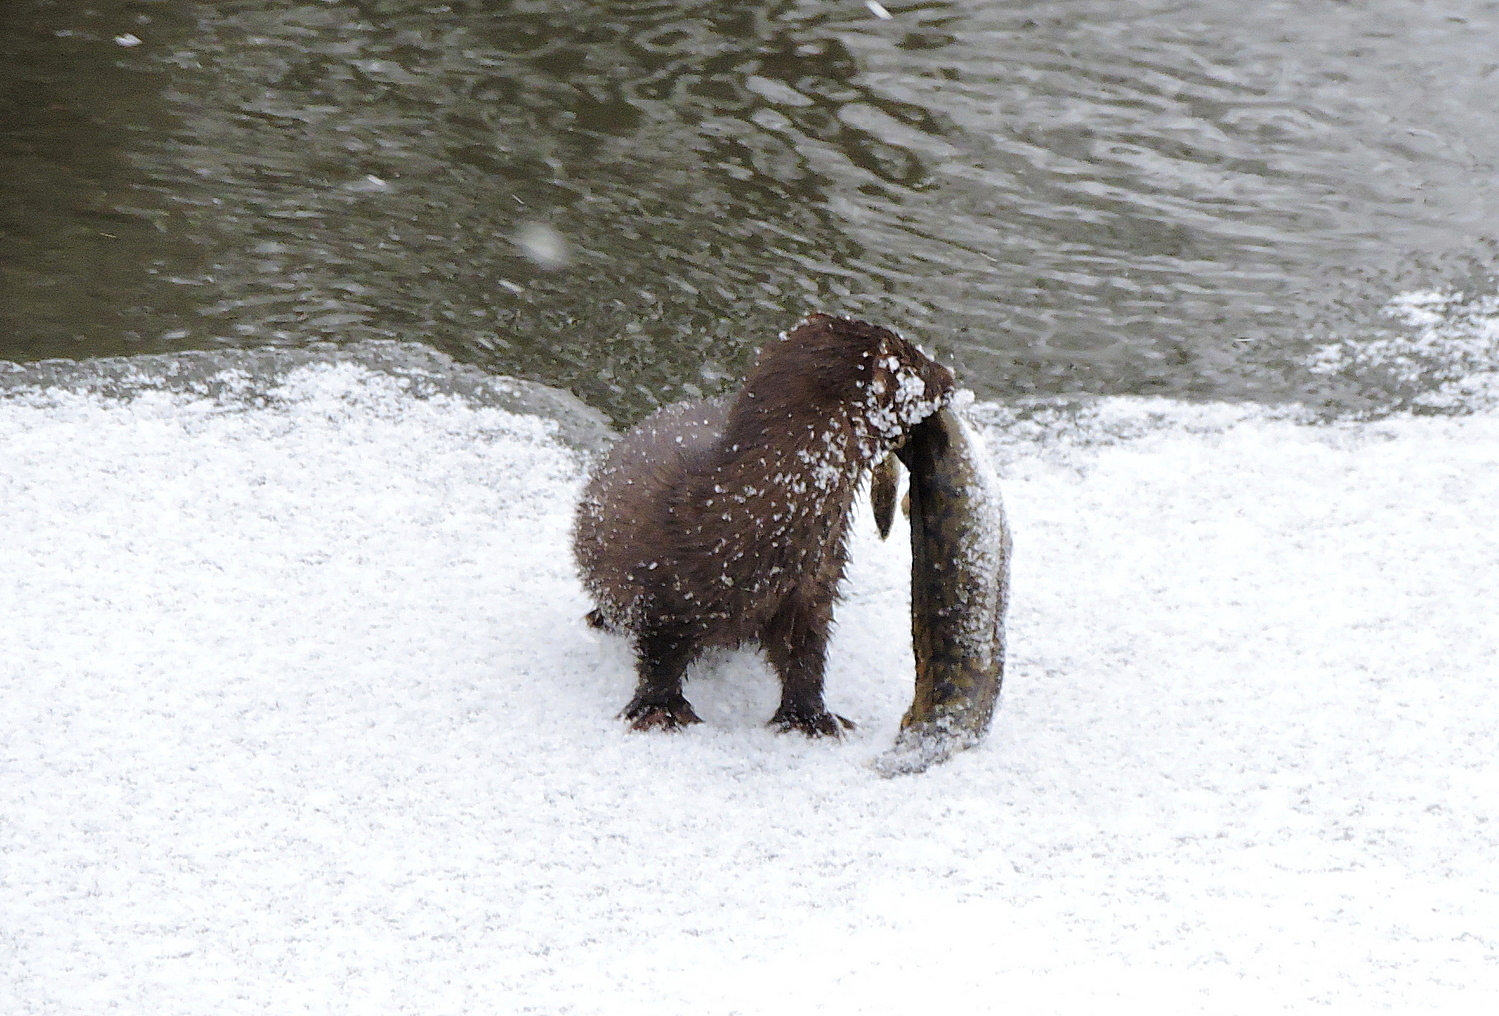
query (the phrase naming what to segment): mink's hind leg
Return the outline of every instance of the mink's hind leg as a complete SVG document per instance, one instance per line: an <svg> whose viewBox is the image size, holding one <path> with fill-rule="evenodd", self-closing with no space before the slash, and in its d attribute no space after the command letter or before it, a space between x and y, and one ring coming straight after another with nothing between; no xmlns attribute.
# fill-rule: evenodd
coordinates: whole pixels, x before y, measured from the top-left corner
<svg viewBox="0 0 1499 1016"><path fill-rule="evenodd" d="M841 737L844 730L856 729L856 724L847 718L829 711L825 707L819 712L787 707L784 703L778 709L769 724L782 732L798 731L810 737Z"/></svg>
<svg viewBox="0 0 1499 1016"><path fill-rule="evenodd" d="M584 621L590 628L616 634L619 629L610 621L606 617L600 609L595 608L587 613L584 617Z"/></svg>
<svg viewBox="0 0 1499 1016"><path fill-rule="evenodd" d="M672 730L702 722L682 693L683 678L687 667L697 652L696 643L680 632L647 631L640 634L636 640L638 679L635 695L620 714L621 718L631 721L631 728L640 731L655 729Z"/></svg>
<svg viewBox="0 0 1499 1016"><path fill-rule="evenodd" d="M832 613L831 597L811 599L794 592L767 625L761 644L782 682L782 700L769 724L783 731L797 730L811 737L841 736L844 729L854 729L852 722L827 710L823 700L825 654Z"/></svg>

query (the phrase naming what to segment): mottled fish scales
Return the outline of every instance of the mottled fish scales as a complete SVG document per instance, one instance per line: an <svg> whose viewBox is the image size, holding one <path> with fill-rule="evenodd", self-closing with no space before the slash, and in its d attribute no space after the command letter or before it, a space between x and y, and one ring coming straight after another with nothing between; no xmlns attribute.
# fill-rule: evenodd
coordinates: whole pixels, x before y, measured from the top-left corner
<svg viewBox="0 0 1499 1016"><path fill-rule="evenodd" d="M884 775L918 772L980 742L988 731L1001 689L1005 656L1004 616L1007 608L1010 537L997 482L982 442L957 409L947 407L915 427L898 455L910 472L910 522L912 549L912 628L916 673L915 692L894 749L875 761Z"/></svg>

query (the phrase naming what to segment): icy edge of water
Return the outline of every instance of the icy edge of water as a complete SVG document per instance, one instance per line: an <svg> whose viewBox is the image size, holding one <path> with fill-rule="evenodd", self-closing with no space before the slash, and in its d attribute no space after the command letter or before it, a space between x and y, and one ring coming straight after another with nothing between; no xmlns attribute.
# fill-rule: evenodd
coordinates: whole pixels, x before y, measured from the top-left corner
<svg viewBox="0 0 1499 1016"><path fill-rule="evenodd" d="M1448 291L1409 291L1393 297L1383 308L1389 325L1320 345L1303 363L1314 374L1350 382L1361 388L1386 392L1389 398L1385 412L1407 411L1419 415L1463 415L1499 408L1499 294L1472 294Z"/></svg>
<svg viewBox="0 0 1499 1016"><path fill-rule="evenodd" d="M420 343L385 340L368 340L342 345L321 343L302 348L267 347L75 360L57 359L21 364L0 360L0 396L57 389L122 400L146 392L162 392L207 398L229 405L251 404L283 385L295 371L311 366L350 364L399 379L407 394L420 399L444 394L461 398L472 405L541 418L555 424L555 436L569 446L593 456L609 446L615 436L607 418L569 392L527 380L488 374Z"/></svg>
<svg viewBox="0 0 1499 1016"><path fill-rule="evenodd" d="M44 395L54 389L119 401L157 392L209 400L230 409L262 407L283 400L304 370L346 365L394 380L400 392L417 400L450 395L478 408L491 408L539 419L562 444L595 458L618 437L608 418L568 391L527 380L492 374L415 341L367 340L346 344L318 343L304 348L264 347L76 360L56 359L21 364L0 360L0 398ZM1244 423L1273 421L1338 428L1371 422L1362 413L1339 418L1304 403L1186 402L1170 397L1082 395L971 403L965 411L1000 467L1036 451L1078 449L1131 443L1155 434L1176 432L1197 435L1222 434ZM1499 397L1394 407L1380 418L1413 415L1485 415L1499 405ZM1484 391L1494 375L1478 369L1470 375L1450 378L1449 387Z"/></svg>

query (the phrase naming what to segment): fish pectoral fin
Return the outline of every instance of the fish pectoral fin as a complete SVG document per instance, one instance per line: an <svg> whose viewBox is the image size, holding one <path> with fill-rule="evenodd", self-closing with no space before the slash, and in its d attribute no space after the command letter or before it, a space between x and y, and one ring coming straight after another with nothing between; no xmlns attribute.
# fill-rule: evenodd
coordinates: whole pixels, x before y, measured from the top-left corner
<svg viewBox="0 0 1499 1016"><path fill-rule="evenodd" d="M879 463L874 466L871 475L871 504L877 528L882 539L887 539L893 524L899 477L899 464L895 455L891 453L886 455Z"/></svg>

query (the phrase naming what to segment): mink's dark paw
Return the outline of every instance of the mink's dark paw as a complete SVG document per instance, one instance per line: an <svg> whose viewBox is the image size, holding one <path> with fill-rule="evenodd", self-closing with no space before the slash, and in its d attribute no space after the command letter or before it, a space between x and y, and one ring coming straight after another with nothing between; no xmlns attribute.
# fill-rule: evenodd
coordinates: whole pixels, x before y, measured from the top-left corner
<svg viewBox="0 0 1499 1016"><path fill-rule="evenodd" d="M855 729L855 724L848 719L825 710L814 712L798 710L779 709L768 724L781 732L798 731L809 737L826 737L841 738L845 730Z"/></svg>
<svg viewBox="0 0 1499 1016"><path fill-rule="evenodd" d="M616 634L618 630L612 622L607 619L599 609L595 609L588 612L584 618L585 623L593 629Z"/></svg>
<svg viewBox="0 0 1499 1016"><path fill-rule="evenodd" d="M655 730L676 731L686 726L703 722L683 696L678 695L667 699L633 699L620 714L620 718L628 720L632 730L641 731Z"/></svg>

